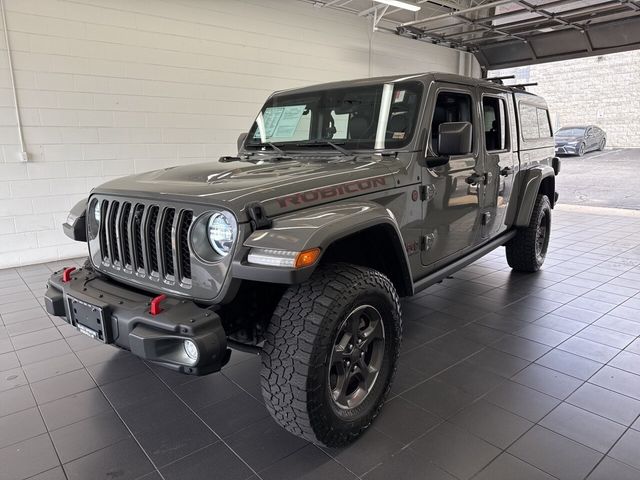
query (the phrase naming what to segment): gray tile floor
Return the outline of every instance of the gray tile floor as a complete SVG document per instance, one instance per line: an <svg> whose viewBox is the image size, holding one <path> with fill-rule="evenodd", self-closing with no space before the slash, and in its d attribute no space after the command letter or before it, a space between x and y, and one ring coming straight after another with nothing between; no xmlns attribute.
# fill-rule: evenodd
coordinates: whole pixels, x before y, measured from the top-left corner
<svg viewBox="0 0 640 480"><path fill-rule="evenodd" d="M40 304L47 276L62 264L50 264L0 271L0 479L254 479L405 479L640 479L640 219L556 211L551 249L543 271L529 276L509 272L502 248L404 304L405 337L397 378L387 405L368 433L347 449L321 449L288 434L274 424L263 406L258 385L259 358L236 352L221 374L193 378L148 365L124 351L95 343L58 319L48 317Z"/></svg>

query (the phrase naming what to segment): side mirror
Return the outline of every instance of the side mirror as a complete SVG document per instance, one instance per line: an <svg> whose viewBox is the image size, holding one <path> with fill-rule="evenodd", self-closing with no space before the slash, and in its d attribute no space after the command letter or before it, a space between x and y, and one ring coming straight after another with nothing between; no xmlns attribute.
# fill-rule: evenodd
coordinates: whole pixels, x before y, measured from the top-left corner
<svg viewBox="0 0 640 480"><path fill-rule="evenodd" d="M237 140L237 147L238 151L240 151L248 135L248 133L246 132L244 132L240 134Z"/></svg>
<svg viewBox="0 0 640 480"><path fill-rule="evenodd" d="M438 154L442 156L451 156L468 154L472 152L472 126L470 122L448 122L439 125L438 146Z"/></svg>

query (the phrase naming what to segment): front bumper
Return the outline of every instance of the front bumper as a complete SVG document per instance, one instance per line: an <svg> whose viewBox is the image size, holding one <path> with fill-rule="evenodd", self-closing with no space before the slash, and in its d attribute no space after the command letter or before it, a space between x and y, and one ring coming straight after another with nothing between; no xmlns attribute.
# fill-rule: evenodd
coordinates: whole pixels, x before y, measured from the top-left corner
<svg viewBox="0 0 640 480"><path fill-rule="evenodd" d="M578 149L577 145L565 145L563 146L556 146L555 149L556 154L557 154L564 155L562 154L572 155L577 154Z"/></svg>
<svg viewBox="0 0 640 480"><path fill-rule="evenodd" d="M202 375L218 371L228 362L230 351L227 347L227 339L219 315L211 309L202 308L191 301L167 298L160 305L161 311L154 315L149 312L153 295L127 288L110 280L92 269L86 267L72 272L67 282L63 281L62 272L56 272L49 278L45 301L47 313L61 317L84 333L103 343L113 344L130 351L137 356L174 370L193 375ZM184 340L191 340L198 349L197 359L193 360L186 353Z"/></svg>

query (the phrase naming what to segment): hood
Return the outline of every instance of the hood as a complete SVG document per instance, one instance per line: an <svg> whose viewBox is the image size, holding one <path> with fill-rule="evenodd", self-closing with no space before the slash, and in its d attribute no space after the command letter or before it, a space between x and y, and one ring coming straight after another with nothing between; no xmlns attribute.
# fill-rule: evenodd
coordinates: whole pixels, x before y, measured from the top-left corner
<svg viewBox="0 0 640 480"><path fill-rule="evenodd" d="M569 143L581 141L584 138L580 136L555 136L556 142Z"/></svg>
<svg viewBox="0 0 640 480"><path fill-rule="evenodd" d="M110 181L97 187L93 192L98 193L169 202L217 206L233 211L241 222L247 220L245 205L254 202L261 202L268 216L275 216L286 212L391 188L396 184L391 170L397 165L394 157L375 156L346 161L331 162L322 160L288 160L272 161L256 164L245 161L211 162L168 168L130 176Z"/></svg>

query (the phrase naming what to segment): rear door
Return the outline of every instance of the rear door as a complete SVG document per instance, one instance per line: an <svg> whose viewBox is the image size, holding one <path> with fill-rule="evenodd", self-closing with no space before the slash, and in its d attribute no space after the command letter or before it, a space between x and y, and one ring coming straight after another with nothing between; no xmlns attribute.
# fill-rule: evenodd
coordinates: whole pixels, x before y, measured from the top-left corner
<svg viewBox="0 0 640 480"><path fill-rule="evenodd" d="M517 153L514 153L517 139L512 137L512 132L516 132L513 104L510 100L510 94L489 88L480 88L482 125L484 134L482 139L486 176L484 194L481 200L482 207L480 235L482 239L487 239L505 230L504 218L511 194L514 176L518 166Z"/></svg>
<svg viewBox="0 0 640 480"><path fill-rule="evenodd" d="M424 168L423 183L428 194L425 202L422 259L423 265L432 265L438 262L447 263L453 255L475 246L479 239L480 199L484 189L484 167L480 150L480 121L476 87L440 82L435 85L435 94L427 107L430 137L428 146L431 155L438 155L438 132L440 124L450 122L471 122L473 129L473 148L470 154L451 157L450 161L443 166L432 168Z"/></svg>

